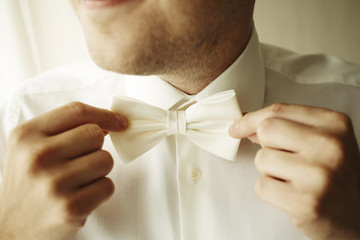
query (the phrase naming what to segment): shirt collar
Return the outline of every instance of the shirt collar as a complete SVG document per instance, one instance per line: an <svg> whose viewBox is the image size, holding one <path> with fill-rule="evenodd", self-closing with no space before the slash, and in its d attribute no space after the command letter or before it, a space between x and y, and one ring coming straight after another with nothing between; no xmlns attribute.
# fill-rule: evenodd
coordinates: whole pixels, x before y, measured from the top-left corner
<svg viewBox="0 0 360 240"><path fill-rule="evenodd" d="M252 34L246 47L242 54L238 57L236 61L212 82L196 95L190 96L184 93L158 77L154 76L141 77L137 76L126 76L126 90L127 96L135 98L161 108L167 110L182 100L193 100L198 101L218 92L234 89L236 93L242 112L248 112L256 110L263 106L265 89L265 71L263 57L260 48L256 30L253 28Z"/></svg>

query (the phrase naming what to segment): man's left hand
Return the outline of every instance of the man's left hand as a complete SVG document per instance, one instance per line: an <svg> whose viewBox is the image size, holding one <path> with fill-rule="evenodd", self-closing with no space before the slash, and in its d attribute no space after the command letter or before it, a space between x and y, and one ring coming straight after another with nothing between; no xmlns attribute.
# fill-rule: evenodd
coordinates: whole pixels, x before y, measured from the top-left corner
<svg viewBox="0 0 360 240"><path fill-rule="evenodd" d="M284 211L291 219L297 228L313 240L347 240L360 239L360 155L350 118L345 114L320 108L283 104L278 103L258 111L249 113L233 124L229 131L230 135L236 138L246 138L261 145L262 149L258 151L255 160L256 167L263 175L256 184L255 189L260 198Z"/></svg>

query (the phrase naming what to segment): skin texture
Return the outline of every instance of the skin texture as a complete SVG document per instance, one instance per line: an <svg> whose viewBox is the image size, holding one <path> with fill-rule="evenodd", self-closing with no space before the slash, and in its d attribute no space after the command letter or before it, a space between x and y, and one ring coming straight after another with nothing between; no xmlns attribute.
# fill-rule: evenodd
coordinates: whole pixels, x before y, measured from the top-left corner
<svg viewBox="0 0 360 240"><path fill-rule="evenodd" d="M230 135L236 138L248 138L255 143L260 144L262 148L256 155L255 164L259 171L264 174L257 182L255 189L260 198L284 211L291 219L296 227L312 240L360 240L360 221L359 217L360 209L360 155L349 117L343 114L325 109L296 105L275 104L269 107L247 114L241 119L233 124L229 131Z"/></svg>
<svg viewBox="0 0 360 240"><path fill-rule="evenodd" d="M112 195L115 186L107 176L113 165L111 155L101 148L107 131L123 131L127 126L127 120L119 115L80 103L72 103L35 118L16 128L10 136L2 184L0 188L0 239L37 239L69 239L84 225L89 214ZM233 125L229 131L233 137L248 138L262 146L255 159L256 166L264 176L260 178L255 188L261 199L283 210L300 230L313 240L346 240L360 239L359 151L349 119L346 115L324 109L284 104L276 104L270 107L247 114ZM241 53L246 45L251 31L254 0L131 0L114 8L90 9L83 6L84 0L70 0L83 27L90 53L96 63L103 68L122 73L144 75L158 75L171 84L189 94L195 94L205 87L230 65Z"/></svg>
<svg viewBox="0 0 360 240"><path fill-rule="evenodd" d="M94 61L103 68L122 73L140 75L157 75L183 91L192 94L199 92L236 60L243 50L249 38L252 27L252 14L255 0L132 0L113 8L107 9L90 9L84 6L84 0L71 0L74 9L83 27L85 36L90 53Z"/></svg>
<svg viewBox="0 0 360 240"><path fill-rule="evenodd" d="M123 131L126 127L126 120L122 117L101 109L97 109L80 103L72 103L28 121L17 127L10 135L2 184L0 188L0 239L67 239L74 235L84 224L89 214L112 195L114 187L110 179L105 177L112 169L112 159L109 153L102 150L104 136L103 131ZM246 45L252 28L253 0L196 0L130 0L125 4L110 8L92 9L84 7L85 0L71 0L72 5L82 24L90 52L95 62L104 69L130 74L158 74L175 86L191 94L198 92L225 70L240 54Z"/></svg>
<svg viewBox="0 0 360 240"><path fill-rule="evenodd" d="M127 121L124 117L106 110L91 107L81 103L72 103L33 119L13 130L10 139L3 179L0 189L0 239L29 240L68 239L84 226L87 216L96 208L110 197L114 190L114 184L109 178L105 177L113 167L113 160L110 154L102 149L105 134L103 129L114 131L123 131L127 126Z"/></svg>

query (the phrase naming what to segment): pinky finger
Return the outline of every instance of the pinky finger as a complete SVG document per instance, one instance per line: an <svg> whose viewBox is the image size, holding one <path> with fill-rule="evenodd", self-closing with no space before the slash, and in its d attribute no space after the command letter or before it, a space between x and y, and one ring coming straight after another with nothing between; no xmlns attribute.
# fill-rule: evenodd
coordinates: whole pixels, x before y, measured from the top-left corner
<svg viewBox="0 0 360 240"><path fill-rule="evenodd" d="M94 210L107 200L113 195L115 188L113 181L109 178L105 177L101 177L103 178L98 179L91 183L77 190L76 191L68 207L72 216L80 217L78 218L87 217Z"/></svg>
<svg viewBox="0 0 360 240"><path fill-rule="evenodd" d="M282 210L286 213L292 212L294 204L294 200L296 199L296 190L290 183L286 182L273 178L269 176L262 176L257 182L255 186L255 190L258 196L264 201Z"/></svg>

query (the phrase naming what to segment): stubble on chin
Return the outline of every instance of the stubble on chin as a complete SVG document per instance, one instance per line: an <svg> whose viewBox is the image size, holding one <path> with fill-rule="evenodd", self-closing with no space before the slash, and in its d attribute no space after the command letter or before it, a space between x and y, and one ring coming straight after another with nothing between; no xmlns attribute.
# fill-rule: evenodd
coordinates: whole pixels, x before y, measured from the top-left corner
<svg viewBox="0 0 360 240"><path fill-rule="evenodd" d="M209 14L203 14L203 18L192 12L184 14L177 18L170 14L165 13L153 6L153 10L148 9L142 12L143 8L138 9L136 13L143 12L126 24L115 17L101 22L92 22L88 27L83 25L90 54L97 65L104 69L124 74L137 75L157 75L169 82L180 87L192 82L205 81L204 84L208 84L212 80L237 57L232 55L238 51L238 40L244 36L231 36L227 38L219 37L223 35L224 27L228 21L225 16L213 16ZM233 28L230 32L236 32ZM178 18L181 23L177 22Z"/></svg>
<svg viewBox="0 0 360 240"><path fill-rule="evenodd" d="M198 52L205 41L205 37L201 36L201 33L196 30L193 23L191 22L180 29L173 29L167 18L160 14L156 15L154 10L151 16L145 16L128 25L116 22L116 19L110 19L106 22L99 22L95 20L90 23L82 24L86 38L88 48L91 56L95 63L104 69L124 74L139 75L166 75L179 74L193 65L191 61L196 60Z"/></svg>
<svg viewBox="0 0 360 240"><path fill-rule="evenodd" d="M162 19L144 16L143 17L130 20L124 23L123 19L114 17L101 21L97 19L83 19L82 25L88 49L93 61L99 66L104 69L124 74L139 75L149 75L156 74L165 69L166 64L163 59L169 45L167 38L167 32L166 28L159 29L163 25L158 23Z"/></svg>

